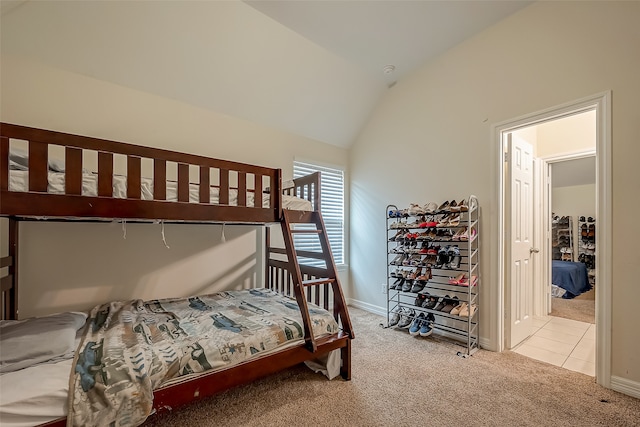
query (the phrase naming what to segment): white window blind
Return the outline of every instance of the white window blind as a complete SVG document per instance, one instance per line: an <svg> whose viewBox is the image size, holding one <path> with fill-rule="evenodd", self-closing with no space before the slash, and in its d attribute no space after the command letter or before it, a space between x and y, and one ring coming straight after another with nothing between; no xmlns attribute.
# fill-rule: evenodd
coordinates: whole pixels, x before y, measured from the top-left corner
<svg viewBox="0 0 640 427"><path fill-rule="evenodd" d="M295 179L316 172L321 172L321 212L326 229L331 249L336 265L344 264L344 174L342 170L294 161L293 174ZM306 234L294 234L296 248L302 250L321 252L318 236ZM324 262L317 260L306 260L300 259L301 263L312 265L324 266Z"/></svg>

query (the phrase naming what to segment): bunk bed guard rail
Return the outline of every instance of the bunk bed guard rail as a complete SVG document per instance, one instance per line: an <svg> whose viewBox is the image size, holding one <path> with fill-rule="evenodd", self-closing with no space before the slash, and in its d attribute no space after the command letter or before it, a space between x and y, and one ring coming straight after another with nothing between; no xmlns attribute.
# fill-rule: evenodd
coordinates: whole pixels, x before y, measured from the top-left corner
<svg viewBox="0 0 640 427"><path fill-rule="evenodd" d="M34 217L101 218L206 222L222 222L232 217L236 223L263 223L280 221L282 214L282 178L281 170L159 149L5 123L0 123L0 215L13 217L28 216ZM26 141L28 145L25 155L28 163L28 187L22 191L10 191L10 140ZM64 182L63 190L58 190L56 195L49 192L49 175L52 171L50 151L63 151L64 165L53 169ZM87 195L83 188L87 179L96 182L95 194ZM114 194L114 180L120 180L124 194L118 196ZM167 203L168 185L174 190L174 203ZM150 166L151 172L143 175L143 166ZM116 174L115 166L122 166L123 173ZM172 170L167 168L171 163L176 164Z"/></svg>

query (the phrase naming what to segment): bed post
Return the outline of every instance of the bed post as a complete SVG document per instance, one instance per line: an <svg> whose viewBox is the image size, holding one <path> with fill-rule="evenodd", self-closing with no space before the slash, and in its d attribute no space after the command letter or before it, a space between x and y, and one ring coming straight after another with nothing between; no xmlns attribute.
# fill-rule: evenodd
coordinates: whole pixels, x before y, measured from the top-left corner
<svg viewBox="0 0 640 427"><path fill-rule="evenodd" d="M4 310L3 317L7 319L12 319L14 320L18 318L18 232L18 227L19 221L13 217L8 217L8 257L3 258L2 266L8 267L8 276L4 277L2 283L2 292L4 296Z"/></svg>
<svg viewBox="0 0 640 427"><path fill-rule="evenodd" d="M272 289L272 285L270 277L270 266L271 250L270 227L268 224L264 224L265 236L265 249L264 264L265 262L264 271L264 286L269 289Z"/></svg>

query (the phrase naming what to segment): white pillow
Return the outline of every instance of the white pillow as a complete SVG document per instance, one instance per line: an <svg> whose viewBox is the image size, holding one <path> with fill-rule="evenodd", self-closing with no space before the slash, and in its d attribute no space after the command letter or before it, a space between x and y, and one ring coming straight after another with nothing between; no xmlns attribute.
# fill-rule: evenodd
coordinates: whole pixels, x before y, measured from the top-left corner
<svg viewBox="0 0 640 427"><path fill-rule="evenodd" d="M21 321L3 322L0 328L0 373L11 372L41 363L73 353L76 348L76 333L85 324L88 314L79 312L66 312L43 317L28 319Z"/></svg>

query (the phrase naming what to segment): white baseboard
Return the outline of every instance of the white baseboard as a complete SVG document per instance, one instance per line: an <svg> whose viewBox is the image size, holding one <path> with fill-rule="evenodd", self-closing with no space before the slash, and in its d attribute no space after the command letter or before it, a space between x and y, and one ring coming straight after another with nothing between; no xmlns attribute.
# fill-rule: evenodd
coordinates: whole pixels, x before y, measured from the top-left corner
<svg viewBox="0 0 640 427"><path fill-rule="evenodd" d="M386 308L378 306L361 301L352 298L348 298L347 301L348 305L382 316L386 318L387 315Z"/></svg>
<svg viewBox="0 0 640 427"><path fill-rule="evenodd" d="M612 390L634 397L640 399L640 382L638 382L615 376L611 376L611 380L610 385Z"/></svg>
<svg viewBox="0 0 640 427"><path fill-rule="evenodd" d="M490 339L482 337L479 337L479 344L480 348L490 351L496 351L495 348L492 347L492 343Z"/></svg>

